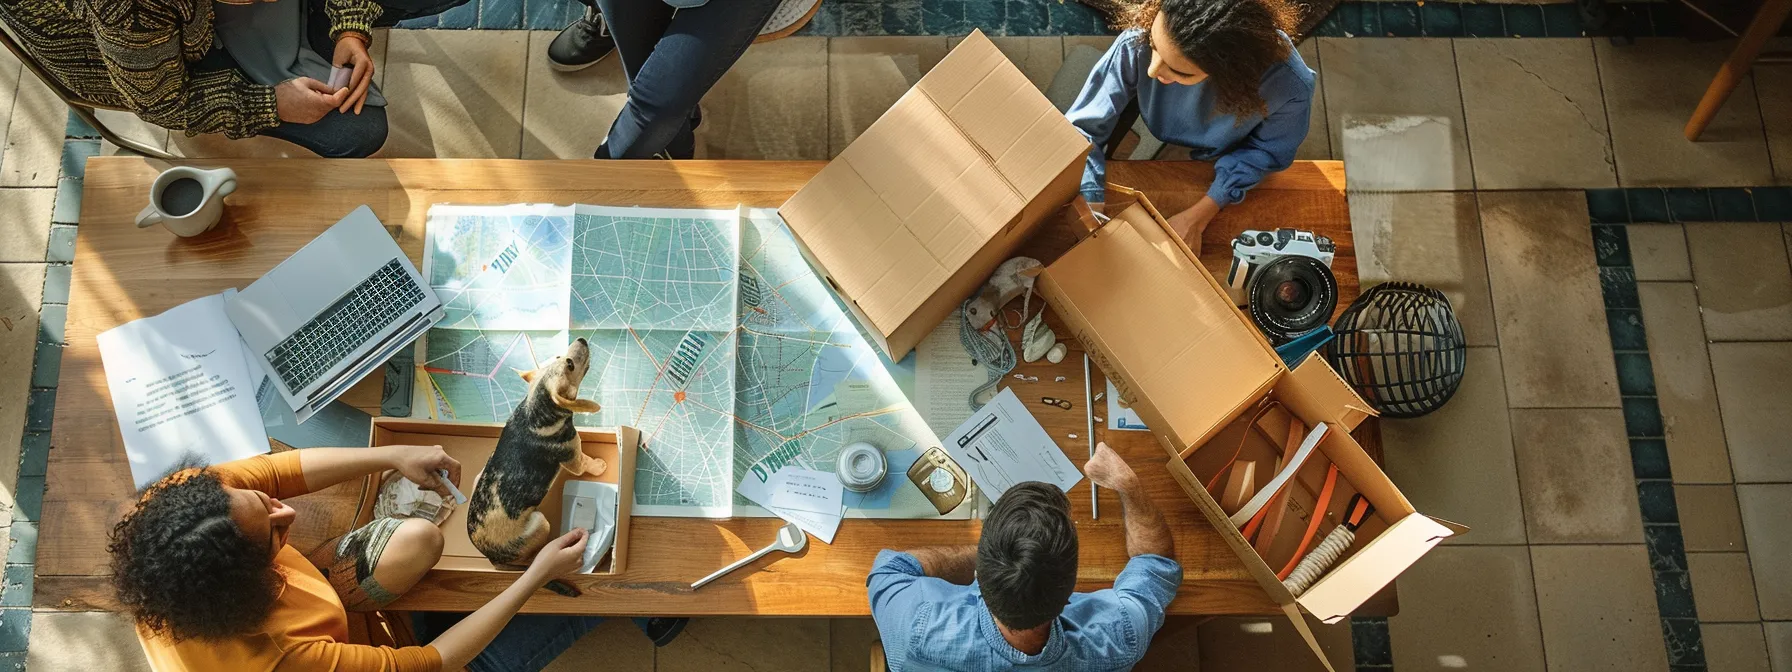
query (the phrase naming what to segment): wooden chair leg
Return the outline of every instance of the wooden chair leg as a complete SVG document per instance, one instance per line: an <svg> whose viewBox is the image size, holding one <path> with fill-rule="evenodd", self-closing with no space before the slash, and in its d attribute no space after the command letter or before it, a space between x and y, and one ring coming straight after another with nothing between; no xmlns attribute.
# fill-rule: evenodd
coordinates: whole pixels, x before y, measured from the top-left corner
<svg viewBox="0 0 1792 672"><path fill-rule="evenodd" d="M883 647L880 641L874 641L871 646L870 653L869 668L870 672L887 672L887 666Z"/></svg>
<svg viewBox="0 0 1792 672"><path fill-rule="evenodd" d="M1721 66L1695 110L1684 130L1685 138L1695 142L1716 116L1719 110L1750 69L1764 47L1792 13L1792 0L1765 0L1726 62Z"/></svg>
<svg viewBox="0 0 1792 672"><path fill-rule="evenodd" d="M90 108L74 103L69 103L69 109L100 134L102 138L122 148L143 156L164 160L172 160L176 158L159 148L155 148L132 139L126 138L114 132L101 122Z"/></svg>

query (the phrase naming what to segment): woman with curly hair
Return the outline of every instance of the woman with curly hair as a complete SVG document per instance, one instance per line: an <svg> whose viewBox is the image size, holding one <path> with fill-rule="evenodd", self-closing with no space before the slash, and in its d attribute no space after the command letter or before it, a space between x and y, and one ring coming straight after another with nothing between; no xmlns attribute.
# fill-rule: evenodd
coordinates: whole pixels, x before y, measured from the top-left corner
<svg viewBox="0 0 1792 672"><path fill-rule="evenodd" d="M1098 209L1105 202L1106 158L1102 150L1128 130L1118 127L1123 118L1142 116L1153 136L1167 142L1192 148L1191 159L1214 161L1215 179L1204 197L1191 208L1171 216L1170 224L1198 249L1200 233L1222 207L1237 202L1268 173L1288 168L1308 130L1315 76L1298 55L1287 33L1298 17L1286 0L1146 0L1138 4L1115 4L1116 23L1124 30L1097 64L1067 116L1092 142L1080 191Z"/></svg>
<svg viewBox="0 0 1792 672"><path fill-rule="evenodd" d="M151 667L159 672L230 670L435 672L439 670L538 670L603 619L568 616L534 616L515 619L520 627L507 627L531 594L557 577L578 571L585 541L582 529L550 541L514 583L473 614L454 616L427 646L395 648L351 642L348 610L371 611L387 605L418 582L441 557L444 541L438 526L421 519L381 518L323 545L308 557L287 543L298 512L280 500L391 469L447 498L448 491L435 472L446 469L450 481L460 482L460 465L438 446L389 446L370 448L318 448L263 455L209 467L184 464L143 491L136 504L113 529L109 544L117 598L132 614ZM684 619L636 619L661 646L681 631Z"/></svg>

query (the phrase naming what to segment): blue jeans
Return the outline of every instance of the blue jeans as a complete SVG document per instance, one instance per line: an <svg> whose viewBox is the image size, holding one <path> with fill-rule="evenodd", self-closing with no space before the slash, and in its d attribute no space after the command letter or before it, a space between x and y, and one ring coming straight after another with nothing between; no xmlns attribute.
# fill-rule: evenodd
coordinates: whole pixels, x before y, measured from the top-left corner
<svg viewBox="0 0 1792 672"><path fill-rule="evenodd" d="M467 665L468 672L539 672L572 646L578 639L604 621L604 617L542 614L523 614L513 617L495 639ZM412 622L419 644L427 644L468 615L463 613L412 612ZM632 618L637 627L645 633L649 618Z"/></svg>
<svg viewBox="0 0 1792 672"><path fill-rule="evenodd" d="M628 99L594 158L645 159L663 152L671 158L686 159L694 157L694 130L699 101L743 54L779 4L779 0L714 0L700 7L676 11L662 0L581 0L596 3L608 25L629 82Z"/></svg>
<svg viewBox="0 0 1792 672"><path fill-rule="evenodd" d="M359 114L330 111L320 120L310 124L283 123L261 131L260 135L277 138L296 144L324 158L359 158L371 155L382 147L388 135L387 113L384 107L367 106ZM385 9L374 23L375 27L387 27L405 19L438 14L470 0L374 0ZM307 35L312 49L327 60L333 57L334 44L329 38L329 20L324 10L325 0L307 0ZM236 61L223 49L215 47L207 55L189 67L196 72L238 69Z"/></svg>

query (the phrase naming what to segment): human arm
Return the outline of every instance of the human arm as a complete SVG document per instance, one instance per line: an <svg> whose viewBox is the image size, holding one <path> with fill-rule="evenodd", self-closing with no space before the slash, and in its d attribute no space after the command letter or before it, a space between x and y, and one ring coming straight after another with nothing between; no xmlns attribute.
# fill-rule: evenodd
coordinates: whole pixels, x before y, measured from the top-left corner
<svg viewBox="0 0 1792 672"><path fill-rule="evenodd" d="M439 446L391 445L365 448L317 448L294 451L300 454L300 464L308 490L320 490L336 484L388 469L396 470L406 478L447 498L452 496L435 471L439 469L447 470L451 481L458 485L460 481L461 469L459 462L445 453Z"/></svg>
<svg viewBox="0 0 1792 672"><path fill-rule="evenodd" d="M1265 86L1265 100L1271 100L1270 89L1292 89L1293 93L1284 95L1280 104L1274 106L1265 119L1231 149L1214 161L1215 178L1206 195L1221 207L1238 202L1269 173L1289 168L1308 132L1311 115L1312 86L1289 74Z"/></svg>
<svg viewBox="0 0 1792 672"><path fill-rule="evenodd" d="M975 572L977 547L970 545L963 546L927 547L907 551L919 561L924 575L942 579L955 585L969 585L975 578Z"/></svg>
<svg viewBox="0 0 1792 672"><path fill-rule="evenodd" d="M1130 51L1138 48L1134 43L1140 33L1128 31L1117 38L1091 71L1079 95L1066 112L1066 118L1092 143L1079 189L1087 201L1099 212L1105 200L1106 157L1103 148L1116 132L1125 133L1127 129L1116 129L1119 117L1135 94L1133 82L1137 72L1136 55Z"/></svg>
<svg viewBox="0 0 1792 672"><path fill-rule="evenodd" d="M189 73L183 54L182 32L185 21L173 3L145 0L133 2L88 2L88 27L94 32L101 62L126 108L149 122L165 128L200 133L222 133L232 138L247 137L279 124L274 87L250 83L238 69Z"/></svg>
<svg viewBox="0 0 1792 672"><path fill-rule="evenodd" d="M1121 497L1126 545L1129 556L1155 555L1167 558L1174 557L1174 541L1167 522L1145 493L1138 477L1126 462L1104 442L1097 445L1096 454L1085 464L1085 472L1094 484L1114 491Z"/></svg>
<svg viewBox="0 0 1792 672"><path fill-rule="evenodd" d="M575 572L580 566L586 531L576 527L573 532L548 542L531 564L511 585L483 606L440 635L427 646L396 649L327 641L311 641L292 647L275 672L327 669L337 672L435 672L439 670L458 670L464 667L490 643L517 613L532 594L554 578Z"/></svg>
<svg viewBox="0 0 1792 672"><path fill-rule="evenodd" d="M1195 205L1171 216L1167 222L1178 236L1188 243L1197 257L1201 251L1201 236L1207 226L1220 211L1221 206L1209 196L1203 196Z"/></svg>
<svg viewBox="0 0 1792 672"><path fill-rule="evenodd" d="M346 67L352 69L347 84L342 88L348 91L337 110L342 113L348 113L352 109L355 114L359 114L363 108L371 85L375 67L369 54L370 38L361 33L349 31L337 36L332 63L335 67Z"/></svg>

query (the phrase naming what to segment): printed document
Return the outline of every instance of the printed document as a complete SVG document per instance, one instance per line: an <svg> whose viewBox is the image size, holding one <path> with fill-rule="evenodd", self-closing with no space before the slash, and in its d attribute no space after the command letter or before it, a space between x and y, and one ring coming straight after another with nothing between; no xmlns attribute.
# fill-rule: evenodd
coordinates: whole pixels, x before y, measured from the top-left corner
<svg viewBox="0 0 1792 672"><path fill-rule="evenodd" d="M994 501L1010 487L1025 481L1039 481L1053 484L1067 492L1084 477L1010 389L1003 390L988 404L974 413L944 440L944 449Z"/></svg>
<svg viewBox="0 0 1792 672"><path fill-rule="evenodd" d="M156 316L139 319L99 334L97 340L113 405L122 434L134 484L141 489L188 455L209 465L265 453L269 444L237 332L225 315L223 295L211 295L185 303Z"/></svg>
<svg viewBox="0 0 1792 672"><path fill-rule="evenodd" d="M792 471L810 471L792 466L785 466L766 477L761 470L748 469L738 485L737 493L788 522L795 524L824 543L831 544L836 535L845 511L844 506L839 504L831 513L819 512L778 506L774 504L785 489L785 480ZM823 474L828 477L839 481L831 474Z"/></svg>

